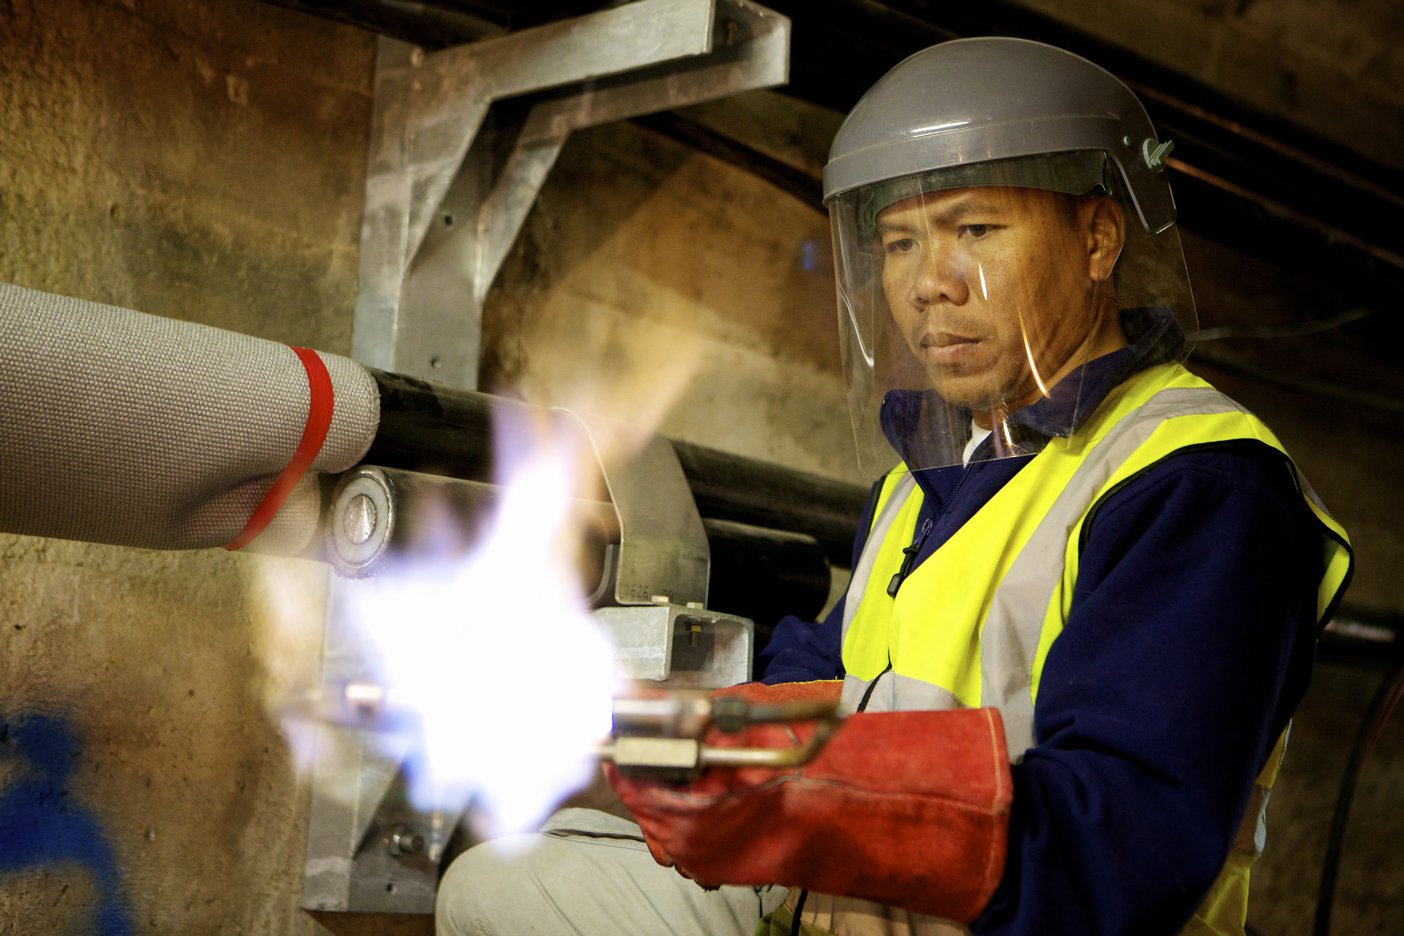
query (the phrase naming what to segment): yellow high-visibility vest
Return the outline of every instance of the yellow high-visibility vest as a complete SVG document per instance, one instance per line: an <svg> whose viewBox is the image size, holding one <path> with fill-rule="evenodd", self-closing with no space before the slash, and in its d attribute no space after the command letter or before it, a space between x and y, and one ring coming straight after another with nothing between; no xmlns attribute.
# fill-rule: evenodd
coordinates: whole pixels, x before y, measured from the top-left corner
<svg viewBox="0 0 1404 936"><path fill-rule="evenodd" d="M1068 616L1076 582L1081 530L1100 501L1120 485L1178 451L1207 444L1256 439L1286 454L1280 442L1260 420L1176 363L1145 369L1115 389L1070 439L1053 439L890 596L886 589L915 533L922 495L904 467L890 474L875 506L873 528L848 590L843 628L844 702L852 710L865 697L867 711L994 706L1003 714L1011 759L1017 762L1033 744L1032 719L1043 665ZM1245 922L1249 871L1263 844L1266 801L1282 757L1284 733L1263 770L1228 861L1186 933L1242 934ZM1299 488L1321 527L1324 573L1318 588L1318 618L1321 625L1347 582L1353 558L1347 536L1296 471Z"/></svg>

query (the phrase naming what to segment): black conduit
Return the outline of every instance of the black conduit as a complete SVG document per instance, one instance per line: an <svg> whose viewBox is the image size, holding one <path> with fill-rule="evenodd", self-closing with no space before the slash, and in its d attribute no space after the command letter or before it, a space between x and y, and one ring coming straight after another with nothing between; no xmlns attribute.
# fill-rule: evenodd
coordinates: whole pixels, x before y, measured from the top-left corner
<svg viewBox="0 0 1404 936"><path fill-rule="evenodd" d="M1345 835L1354 795L1362 770L1395 708L1404 694L1404 663L1399 663L1386 674L1363 720L1339 791L1329 835L1319 888L1317 909L1313 936L1329 936L1331 916Z"/></svg>

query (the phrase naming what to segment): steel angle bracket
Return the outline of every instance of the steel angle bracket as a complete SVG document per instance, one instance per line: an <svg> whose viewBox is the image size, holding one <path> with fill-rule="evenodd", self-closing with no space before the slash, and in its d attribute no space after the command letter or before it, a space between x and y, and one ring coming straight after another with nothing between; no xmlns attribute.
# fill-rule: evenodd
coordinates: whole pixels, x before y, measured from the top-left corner
<svg viewBox="0 0 1404 936"><path fill-rule="evenodd" d="M594 612L596 623L608 633L614 645L616 675L621 679L652 683L667 689L715 689L750 681L754 625L750 619L697 607L661 604L646 606L603 607Z"/></svg>
<svg viewBox="0 0 1404 936"><path fill-rule="evenodd" d="M306 855L301 906L314 911L413 913L432 913L443 851L458 820L456 812L418 810L410 803L403 765L410 752L410 742L334 726L309 724L314 748ZM349 623L347 582L333 579L324 641L323 684L334 686L367 678L363 644Z"/></svg>
<svg viewBox="0 0 1404 936"><path fill-rule="evenodd" d="M621 605L674 604L699 608L706 604L710 564L710 549L703 523L677 454L666 438L624 424L563 409L552 410L562 417L578 421L585 430L619 521L620 544L610 548L609 563L612 568L602 588L612 587L613 595L592 595L592 601Z"/></svg>
<svg viewBox="0 0 1404 936"><path fill-rule="evenodd" d="M619 543L608 550L606 575L599 594L592 597L596 622L609 634L614 644L616 675L622 679L650 681L667 688L707 689L731 685L749 680L754 626L748 618L706 610L710 570L710 543L677 453L665 438L602 419L559 409L555 412L581 421L592 446L618 518Z"/></svg>
<svg viewBox="0 0 1404 936"><path fill-rule="evenodd" d="M355 314L352 355L368 365L469 389L477 388L482 301L568 136L578 129L785 83L789 79L789 19L745 0L638 0L618 7L434 53L385 37L379 43L361 255L361 286Z"/></svg>

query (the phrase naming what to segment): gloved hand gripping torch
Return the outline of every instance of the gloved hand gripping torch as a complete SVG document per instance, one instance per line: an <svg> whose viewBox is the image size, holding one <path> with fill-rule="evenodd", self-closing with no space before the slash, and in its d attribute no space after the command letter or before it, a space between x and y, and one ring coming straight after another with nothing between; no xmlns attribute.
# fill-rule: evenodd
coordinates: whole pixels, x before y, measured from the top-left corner
<svg viewBox="0 0 1404 936"><path fill-rule="evenodd" d="M758 703L736 695L718 695L700 690L665 690L642 687L631 693L616 696L612 702L613 728L610 736L595 749L599 759L613 763L621 774L638 779L680 782L697 776L709 767L750 767L780 769L806 764L819 755L841 721L835 701L823 699ZM316 690L303 694L284 711L289 717L366 731L411 734L418 728L418 713L396 701L394 692L370 681L347 682L337 690ZM715 743L733 737L740 738L751 725L811 722L816 726L807 739L790 747L759 747Z"/></svg>
<svg viewBox="0 0 1404 936"><path fill-rule="evenodd" d="M820 753L840 721L833 701L807 701L756 703L738 696L720 696L698 691L655 692L614 698L612 740L599 748L600 758L614 762L620 773L630 777L679 782L696 776L708 767L743 767L782 768L806 764ZM807 740L792 747L760 747L719 745L708 741L717 734L739 736L751 725L811 721L817 725Z"/></svg>

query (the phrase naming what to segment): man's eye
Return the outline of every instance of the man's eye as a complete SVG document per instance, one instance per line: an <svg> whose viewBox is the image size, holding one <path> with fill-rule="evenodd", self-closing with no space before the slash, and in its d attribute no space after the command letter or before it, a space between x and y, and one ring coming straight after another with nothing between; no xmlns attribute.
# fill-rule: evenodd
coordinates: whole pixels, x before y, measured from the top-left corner
<svg viewBox="0 0 1404 936"><path fill-rule="evenodd" d="M970 224L962 226L962 231L970 236L978 239L987 235L994 227L988 224Z"/></svg>
<svg viewBox="0 0 1404 936"><path fill-rule="evenodd" d="M885 251L889 254L900 254L908 252L915 248L916 244L915 240L911 238L898 238L887 241L884 245Z"/></svg>

